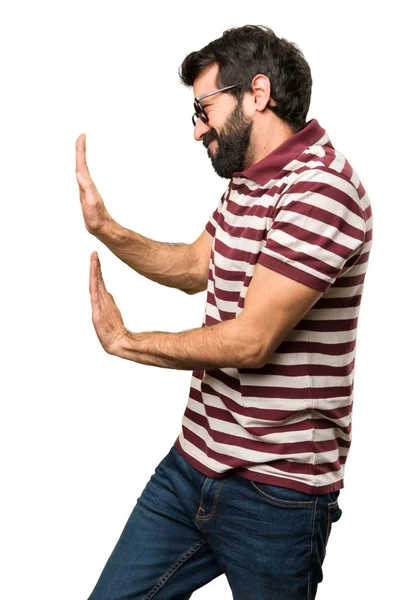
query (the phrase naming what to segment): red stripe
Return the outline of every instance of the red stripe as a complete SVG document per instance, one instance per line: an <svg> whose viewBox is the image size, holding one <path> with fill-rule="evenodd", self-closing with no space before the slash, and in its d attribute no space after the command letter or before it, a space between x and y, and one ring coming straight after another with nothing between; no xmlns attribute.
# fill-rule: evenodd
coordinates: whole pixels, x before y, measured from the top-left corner
<svg viewBox="0 0 400 600"><path fill-rule="evenodd" d="M365 273L361 273L363 274L352 276L344 276L336 279L332 285L332 287L341 288L356 286L360 286L364 283L365 277Z"/></svg>
<svg viewBox="0 0 400 600"><path fill-rule="evenodd" d="M336 428L347 434L351 434L351 423L347 426L340 426L327 420L315 418L308 416L299 422L290 424L285 423L275 426L263 424L248 426L243 426L237 422L235 418L231 412L222 408L206 404L205 403L204 408L207 417L218 419L225 422L240 425L246 431L255 436L262 436L277 433L282 433L294 431L306 431L314 428L320 430ZM192 411L188 406L185 413L187 417ZM309 414L312 414L312 409L310 409Z"/></svg>
<svg viewBox="0 0 400 600"><path fill-rule="evenodd" d="M325 494L342 489L344 486L343 478L339 479L339 480L323 486L312 486L296 480L283 480L282 478L267 474L261 474L243 469L236 471L236 474L246 479L265 483L278 486L286 487L310 494L317 495Z"/></svg>
<svg viewBox="0 0 400 600"><path fill-rule="evenodd" d="M219 397L227 408L233 412L252 418L261 418L269 420L280 421L285 420L298 413L297 409L289 409L291 399L309 399L311 406L312 399L333 398L344 396L346 390L350 389L350 395L352 390L351 386L347 386L328 388L307 389L308 393L302 397L298 390L294 390L291 388L294 393L292 397L287 395L289 388L272 388L266 387L259 388L259 393L248 386L242 386L242 403L249 402L247 397L264 398L284 398L288 400L288 408L284 410L278 409L261 408L253 406L239 404L221 392L217 392L209 384L201 383L201 390L202 392ZM351 404L334 409L324 410L324 415L334 419L339 419L348 414ZM276 392L278 389L280 391L279 396ZM318 409L318 412L322 414L322 410ZM260 394L261 390L263 390L264 394ZM275 396L271 391L275 391Z"/></svg>
<svg viewBox="0 0 400 600"><path fill-rule="evenodd" d="M286 192L288 196L293 193L299 194L316 193L334 200L341 204L356 215L364 219L363 211L359 203L354 200L349 194L325 182L311 181L299 181L292 185ZM322 168L317 170L323 172L331 171L332 170ZM334 175L339 176L336 171Z"/></svg>
<svg viewBox="0 0 400 600"><path fill-rule="evenodd" d="M295 329L301 330L321 332L332 332L349 331L356 330L358 318L352 319L342 319L320 320L309 320L305 319L301 321L296 325Z"/></svg>
<svg viewBox="0 0 400 600"><path fill-rule="evenodd" d="M274 204L274 200L271 189L263 192L262 197L263 202L259 203L255 202L242 204L235 201L229 198L226 205L226 212L230 213L236 217L247 216L256 216L263 219L268 218L273 219L276 213L276 210ZM240 231L244 231L248 228L237 226L231 226L225 219L222 213L220 226L231 235L240 236ZM255 232L263 231L262 230L255 228L249 228ZM244 198L248 198L248 196L240 196L240 199ZM250 196L252 200L254 196Z"/></svg>
<svg viewBox="0 0 400 600"><path fill-rule="evenodd" d="M361 302L362 294L358 294L350 297L346 297L326 298L322 297L312 306L313 310L318 309L344 308L355 307L360 306Z"/></svg>
<svg viewBox="0 0 400 600"><path fill-rule="evenodd" d="M280 375L288 377L295 377L307 375L314 376L322 376L339 377L348 376L354 370L355 358L351 362L345 365L337 367L323 364L309 364L283 365L268 363L262 367L257 369L257 374L270 375ZM238 369L239 374L254 373L256 369L246 368Z"/></svg>
<svg viewBox="0 0 400 600"><path fill-rule="evenodd" d="M314 464L293 462L285 460L275 460L268 463L271 466L286 474L290 473L297 474L306 474L312 476L334 472L340 470L342 465L346 462L347 456L339 456L335 462L329 463L318 463Z"/></svg>
<svg viewBox="0 0 400 600"><path fill-rule="evenodd" d="M353 340L351 341L335 344L330 343L314 342L292 341L283 341L274 352L276 353L299 353L303 352L313 354L342 355L352 352L355 348L356 342Z"/></svg>
<svg viewBox="0 0 400 600"><path fill-rule="evenodd" d="M314 233L289 223L277 223L277 227L273 226L272 230L281 230L281 225L285 233L298 240L307 242L312 246L314 246L313 251L319 249L323 249L345 259L353 252L350 248L332 241L330 238L315 235ZM281 243L273 237L269 237L263 250L265 252L272 250L288 258L302 262L326 275L332 276L337 274L338 270L328 263L319 259L315 256L301 251L297 251Z"/></svg>
<svg viewBox="0 0 400 600"><path fill-rule="evenodd" d="M354 351L356 344L355 340L339 343L308 342L302 341L284 340L275 350L274 354L283 354L304 353L339 356L350 353ZM221 322L208 315L206 315L207 326ZM259 368L257 372L261 372Z"/></svg>
<svg viewBox="0 0 400 600"><path fill-rule="evenodd" d="M178 437L173 445L189 464L207 476L217 479L222 479L229 475L233 474L249 480L257 481L294 489L310 494L316 495L329 493L343 488L343 477L335 482L322 486L312 486L303 482L291 480L285 480L275 475L255 473L245 468L240 468L238 465L241 461L233 457L230 457L206 448L207 455L220 463L222 468L228 469L232 469L231 473L225 470L224 472L217 472L196 459L184 451L179 441ZM195 442L203 442L200 438L185 428L183 427L184 437L196 447L200 448ZM257 463L253 463L255 467ZM249 461L246 461L247 466Z"/></svg>
<svg viewBox="0 0 400 600"><path fill-rule="evenodd" d="M257 253L254 253L240 249L232 248L223 243L222 241L217 239L215 242L215 250L221 255L226 258L234 260L238 260L249 263L255 262L251 260L251 258L257 256Z"/></svg>
<svg viewBox="0 0 400 600"><path fill-rule="evenodd" d="M252 407L246 407L236 402L227 396L221 393L218 393L209 386L205 392L220 398L227 409L234 413L251 418L260 418L268 420L280 422L292 417L299 412L296 410L288 410L263 408L263 409ZM194 401L203 402L201 394L191 386L190 391L190 396Z"/></svg>
<svg viewBox="0 0 400 600"><path fill-rule="evenodd" d="M293 266L289 264L261 252L260 256L257 263L263 265L288 277L309 286L318 291L324 292L329 288L330 283ZM289 256L292 252L285 249ZM274 244L274 249L276 252L277 244ZM293 253L299 255L301 253ZM307 260L311 260L309 256ZM331 267L331 271L333 274L333 270Z"/></svg>
<svg viewBox="0 0 400 600"><path fill-rule="evenodd" d="M332 241L332 239L317 234L312 231L308 231L305 227L304 234L302 228L293 225L293 231L298 230L298 234L292 234L288 228L292 223L285 222L285 212L294 212L314 219L326 225L330 225L350 237L364 241L364 232L348 223L338 215L319 207L316 205L312 205L298 201L295 201L281 208L283 215L281 220L275 220L272 226L273 229L279 229L284 227L287 232L296 237L322 247L333 248L338 247L339 249L345 247ZM333 250L338 254L342 255L339 251Z"/></svg>
<svg viewBox="0 0 400 600"><path fill-rule="evenodd" d="M211 430L207 419L199 414L188 411L192 413L189 419L206 430L214 442L243 448L254 451L282 455L312 452L319 453L337 449L339 441L344 444L348 444L347 441L334 439L316 442L306 441L283 443L269 442L266 440L260 441L248 439L238 436L214 430ZM298 468L305 468L304 463Z"/></svg>

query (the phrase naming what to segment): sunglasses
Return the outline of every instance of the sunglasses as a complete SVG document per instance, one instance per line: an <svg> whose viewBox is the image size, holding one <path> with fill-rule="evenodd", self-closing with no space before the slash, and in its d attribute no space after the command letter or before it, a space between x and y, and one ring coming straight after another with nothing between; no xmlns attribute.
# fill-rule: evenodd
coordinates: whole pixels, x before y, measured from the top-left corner
<svg viewBox="0 0 400 600"><path fill-rule="evenodd" d="M206 112L199 101L205 98L226 91L233 88L238 87L236 84L235 85L231 85L214 91L203 94L194 98L194 106L195 112L192 117L192 120L194 127L199 117L204 124L208 124L208 118Z"/></svg>

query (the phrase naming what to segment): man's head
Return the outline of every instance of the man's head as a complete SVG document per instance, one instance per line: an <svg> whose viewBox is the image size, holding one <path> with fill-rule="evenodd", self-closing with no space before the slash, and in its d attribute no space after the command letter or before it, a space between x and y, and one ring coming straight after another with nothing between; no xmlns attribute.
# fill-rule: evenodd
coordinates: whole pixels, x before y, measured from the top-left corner
<svg viewBox="0 0 400 600"><path fill-rule="evenodd" d="M215 170L221 177L231 178L234 172L242 170L257 161L262 151L269 148L271 140L284 136L289 137L304 127L310 102L312 82L309 65L296 45L277 37L270 28L248 25L225 31L222 37L210 43L201 50L193 52L185 58L179 69L180 78L185 85L193 87L195 97L204 96L196 103L195 138L203 141ZM209 93L230 86L235 86L213 95Z"/></svg>

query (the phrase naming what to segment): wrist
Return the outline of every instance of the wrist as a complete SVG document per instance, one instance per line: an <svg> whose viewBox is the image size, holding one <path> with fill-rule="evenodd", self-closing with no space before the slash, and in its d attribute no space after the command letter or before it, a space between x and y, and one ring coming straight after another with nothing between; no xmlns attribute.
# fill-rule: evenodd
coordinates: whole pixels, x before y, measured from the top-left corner
<svg viewBox="0 0 400 600"><path fill-rule="evenodd" d="M128 340L129 335L130 337L131 332L124 327L124 330L120 334L115 340L109 350L108 353L121 358L126 358L127 351L131 348L132 344Z"/></svg>
<svg viewBox="0 0 400 600"><path fill-rule="evenodd" d="M110 240L115 239L118 235L119 231L121 228L117 222L110 217L95 231L92 233L101 241Z"/></svg>

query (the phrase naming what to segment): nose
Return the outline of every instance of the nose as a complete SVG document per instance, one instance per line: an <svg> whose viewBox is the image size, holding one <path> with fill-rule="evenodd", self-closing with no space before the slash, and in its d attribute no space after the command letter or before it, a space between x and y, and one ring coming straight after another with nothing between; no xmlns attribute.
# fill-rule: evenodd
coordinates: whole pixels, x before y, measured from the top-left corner
<svg viewBox="0 0 400 600"><path fill-rule="evenodd" d="M210 130L210 126L209 125L204 123L200 118L198 118L195 125L194 130L194 137L196 141L201 141L204 135Z"/></svg>

